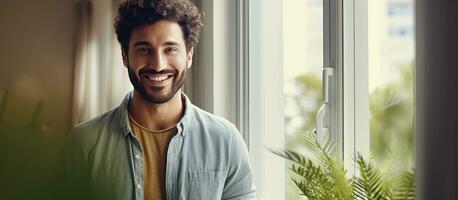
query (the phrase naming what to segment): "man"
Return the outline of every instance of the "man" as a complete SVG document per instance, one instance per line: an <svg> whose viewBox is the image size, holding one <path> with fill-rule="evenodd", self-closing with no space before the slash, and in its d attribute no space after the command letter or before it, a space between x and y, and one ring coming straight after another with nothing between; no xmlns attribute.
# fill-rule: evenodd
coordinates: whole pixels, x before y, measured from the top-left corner
<svg viewBox="0 0 458 200"><path fill-rule="evenodd" d="M77 126L68 137L66 160L69 184L67 188L72 196L77 198L154 200L159 199L175 200L182 199L208 200L221 199L256 199L252 173L249 165L248 154L244 141L234 125L224 119L217 117L194 106L181 91L186 75L186 71L191 66L194 49L198 41L198 36L202 26L200 13L195 5L187 0L138 0L121 3L115 25L118 40L122 48L123 61L135 90L128 95L120 106L96 118Z"/></svg>

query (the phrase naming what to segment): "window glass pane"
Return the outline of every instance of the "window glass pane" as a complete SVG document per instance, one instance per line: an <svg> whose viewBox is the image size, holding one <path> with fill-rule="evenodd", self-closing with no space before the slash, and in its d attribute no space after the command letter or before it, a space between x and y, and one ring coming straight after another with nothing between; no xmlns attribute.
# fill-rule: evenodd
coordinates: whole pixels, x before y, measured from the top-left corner
<svg viewBox="0 0 458 200"><path fill-rule="evenodd" d="M371 114L370 119L370 149L371 155L382 170L390 171L390 175L405 169L410 169L414 163L413 160L414 151L413 118L413 81L414 57L413 12L414 6L412 0L377 0L379 1L368 1L369 11L369 25L368 29L369 43L369 78L370 110Z"/></svg>
<svg viewBox="0 0 458 200"><path fill-rule="evenodd" d="M286 148L303 152L303 133L314 129L316 120L316 113L322 102L322 85L321 77L323 62L323 4L322 0L288 0L283 2L283 55L284 77L285 111ZM290 176L292 175L289 170L290 163L287 163L285 170L287 170L286 183L286 199L291 200L298 200L300 192L291 180Z"/></svg>

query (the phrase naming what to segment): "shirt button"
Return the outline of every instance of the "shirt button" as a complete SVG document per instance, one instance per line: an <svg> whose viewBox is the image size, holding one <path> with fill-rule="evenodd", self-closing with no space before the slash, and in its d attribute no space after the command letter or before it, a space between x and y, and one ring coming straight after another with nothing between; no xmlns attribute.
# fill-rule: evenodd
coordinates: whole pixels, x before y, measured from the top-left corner
<svg viewBox="0 0 458 200"><path fill-rule="evenodd" d="M138 185L136 186L139 191L141 189L141 185L140 184L136 184Z"/></svg>
<svg viewBox="0 0 458 200"><path fill-rule="evenodd" d="M135 154L135 158L138 159L140 158L140 155L139 154Z"/></svg>

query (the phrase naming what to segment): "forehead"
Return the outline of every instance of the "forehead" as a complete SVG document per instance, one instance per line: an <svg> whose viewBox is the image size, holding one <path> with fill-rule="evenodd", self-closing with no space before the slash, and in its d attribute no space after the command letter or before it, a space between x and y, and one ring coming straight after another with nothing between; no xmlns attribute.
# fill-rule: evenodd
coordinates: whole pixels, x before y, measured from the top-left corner
<svg viewBox="0 0 458 200"><path fill-rule="evenodd" d="M154 45L159 45L165 42L169 42L171 41L180 44L185 45L183 33L180 26L175 22L164 20L160 20L155 23L143 26L137 28L133 31L131 36L130 45L134 44L139 41L146 41Z"/></svg>

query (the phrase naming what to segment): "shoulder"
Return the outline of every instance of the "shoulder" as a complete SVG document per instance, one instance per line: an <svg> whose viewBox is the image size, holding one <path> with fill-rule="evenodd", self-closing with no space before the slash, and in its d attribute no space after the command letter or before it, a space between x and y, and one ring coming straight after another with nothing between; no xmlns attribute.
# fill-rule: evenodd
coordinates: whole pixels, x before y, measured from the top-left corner
<svg viewBox="0 0 458 200"><path fill-rule="evenodd" d="M193 129L198 129L200 133L213 138L217 138L225 140L228 145L232 146L234 145L239 146L245 144L242 135L234 124L228 120L222 117L213 114L199 108L193 105L193 113L191 118L191 122Z"/></svg>
<svg viewBox="0 0 458 200"><path fill-rule="evenodd" d="M96 132L96 130L99 130L111 125L111 124L118 123L118 119L116 121L117 109L113 109L113 110L108 111L98 116L87 121L81 123L75 126L72 130L70 134L74 134L81 135L88 134Z"/></svg>
<svg viewBox="0 0 458 200"><path fill-rule="evenodd" d="M76 125L68 134L65 141L66 145L89 146L93 146L104 132L108 129L113 129L113 127L118 125L119 121L120 120L116 120L117 113L117 109L113 109L102 114L94 118Z"/></svg>
<svg viewBox="0 0 458 200"><path fill-rule="evenodd" d="M220 133L232 135L233 134L240 134L239 131L233 123L226 119L222 117L213 114L201 109L198 107L193 105L193 113L191 118L192 122L190 123L195 124L199 124L206 127L207 128L217 132Z"/></svg>

